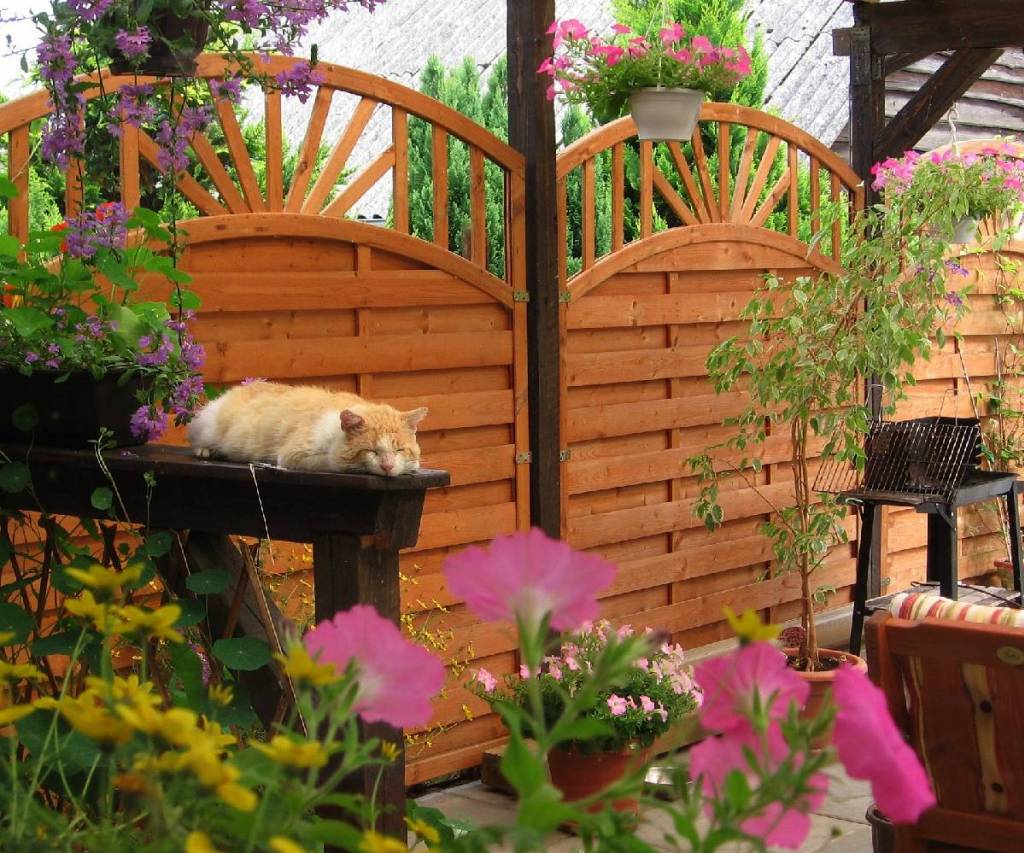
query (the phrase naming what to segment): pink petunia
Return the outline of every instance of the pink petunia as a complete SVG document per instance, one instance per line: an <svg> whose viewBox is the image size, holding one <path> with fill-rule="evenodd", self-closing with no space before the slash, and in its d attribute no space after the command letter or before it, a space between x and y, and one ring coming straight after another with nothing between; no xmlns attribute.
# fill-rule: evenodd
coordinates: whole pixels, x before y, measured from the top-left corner
<svg viewBox="0 0 1024 853"><path fill-rule="evenodd" d="M383 721L400 729L427 725L432 715L431 699L442 689L445 677L445 668L442 661L422 647L407 640L396 625L381 616L372 606L359 605L322 622L304 636L306 650L322 662L331 662L341 673L354 660L357 666L358 692L353 708L367 722Z"/></svg>
<svg viewBox="0 0 1024 853"><path fill-rule="evenodd" d="M864 673L849 666L843 666L837 671L833 686L833 695L837 710L833 741L840 759L851 777L870 781L873 796L880 810L894 823L915 824L921 814L937 802L925 772L916 754L904 741L889 713L884 694L869 679Z"/></svg>
<svg viewBox="0 0 1024 853"><path fill-rule="evenodd" d="M645 713L649 714L655 710L656 706L654 702L646 695L640 695L640 702L641 708Z"/></svg>
<svg viewBox="0 0 1024 853"><path fill-rule="evenodd" d="M611 28L614 33L622 35L630 33L631 31L630 27L620 23L614 23Z"/></svg>
<svg viewBox="0 0 1024 853"><path fill-rule="evenodd" d="M691 46L692 50L699 52L706 53L712 51L714 47L711 41L706 36L697 36L692 39Z"/></svg>
<svg viewBox="0 0 1024 853"><path fill-rule="evenodd" d="M473 612L486 621L519 620L530 629L537 627L546 615L550 615L550 626L557 631L574 630L587 620L596 618L600 612L596 594L611 583L616 571L612 565L597 557L572 550L567 544L548 537L537 528L527 532L496 538L487 550L477 547L468 548L447 558L444 570L450 592L465 601Z"/></svg>
<svg viewBox="0 0 1024 853"><path fill-rule="evenodd" d="M704 792L717 796L723 789L731 772L739 772L756 784L756 779L748 763L745 749L750 751L764 772L773 773L788 756L789 751L778 725L773 723L763 737L757 736L749 726L738 728L726 735L706 739L690 750L690 773L693 780L702 779ZM788 849L798 849L806 838L811 826L809 813L823 805L829 781L823 774L814 774L809 780L809 790L795 808L786 808L778 802L768 804L762 812L742 822L741 829L748 834L764 841L766 845ZM714 806L708 802L705 809L710 816Z"/></svg>
<svg viewBox="0 0 1024 853"><path fill-rule="evenodd" d="M755 694L759 697L762 707L770 706L768 713L773 720L787 716L789 703L796 702L801 708L806 701L810 690L809 683L787 666L786 655L768 643L756 642L741 647L733 653L704 661L696 667L695 680L703 691L702 725L709 730L724 732L746 726L754 705Z"/></svg>
<svg viewBox="0 0 1024 853"><path fill-rule="evenodd" d="M629 704L625 698L613 694L606 700L610 711L613 716L621 716L625 714L629 708Z"/></svg>
<svg viewBox="0 0 1024 853"><path fill-rule="evenodd" d="M574 39L583 39L587 38L589 33L587 28L578 19L567 19L561 23L559 31L563 37Z"/></svg>
<svg viewBox="0 0 1024 853"><path fill-rule="evenodd" d="M477 682L488 693L494 692L497 686L497 680L488 670L481 668L476 671L472 679Z"/></svg>
<svg viewBox="0 0 1024 853"><path fill-rule="evenodd" d="M667 46L680 40L685 34L684 28L677 22L673 22L659 30L659 36L663 44Z"/></svg>

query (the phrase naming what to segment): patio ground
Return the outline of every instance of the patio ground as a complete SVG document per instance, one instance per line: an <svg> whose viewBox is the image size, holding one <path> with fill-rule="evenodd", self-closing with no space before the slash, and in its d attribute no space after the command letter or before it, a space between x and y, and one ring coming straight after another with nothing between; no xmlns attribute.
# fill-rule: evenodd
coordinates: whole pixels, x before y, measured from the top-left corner
<svg viewBox="0 0 1024 853"><path fill-rule="evenodd" d="M864 815L872 799L867 783L849 779L838 766L829 771L832 777L826 802L812 815L812 830L801 852L822 851L829 853L869 853L872 849L871 832ZM505 794L486 788L479 781L424 795L418 803L439 809L452 818L469 820L481 824L510 822L513 805L513 799ZM663 841L668 822L663 812L652 812L636 834L659 850L679 850ZM569 834L559 833L552 836L546 850L550 853L571 853L582 848L577 839ZM728 850L738 853L745 848L735 847Z"/></svg>

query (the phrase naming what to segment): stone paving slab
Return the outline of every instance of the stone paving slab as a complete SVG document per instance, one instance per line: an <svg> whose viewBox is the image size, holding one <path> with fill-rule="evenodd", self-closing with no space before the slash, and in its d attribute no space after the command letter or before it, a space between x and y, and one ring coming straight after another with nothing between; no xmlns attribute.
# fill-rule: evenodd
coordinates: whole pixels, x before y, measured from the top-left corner
<svg viewBox="0 0 1024 853"><path fill-rule="evenodd" d="M868 784L850 779L840 772L833 772L826 801L812 816L812 829L800 853L868 853L872 850L870 827L866 824L865 812L871 800ZM505 794L488 789L477 781L422 796L418 801L422 805L437 808L454 818L470 821L481 825L510 822L514 808L514 800ZM649 811L635 835L660 850L676 850L665 842L664 835L670 825L668 816L662 812ZM552 853L574 853L582 848L577 838L566 833L554 833L544 848ZM725 849L722 853L742 853L744 847L737 845ZM503 853L505 848L499 848L495 853Z"/></svg>

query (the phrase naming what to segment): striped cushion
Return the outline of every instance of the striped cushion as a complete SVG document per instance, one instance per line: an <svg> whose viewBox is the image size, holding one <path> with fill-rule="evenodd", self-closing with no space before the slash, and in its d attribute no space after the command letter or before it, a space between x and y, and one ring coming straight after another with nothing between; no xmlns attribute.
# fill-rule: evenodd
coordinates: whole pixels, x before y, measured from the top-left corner
<svg viewBox="0 0 1024 853"><path fill-rule="evenodd" d="M935 595L914 593L902 593L894 596L889 605L890 614L900 619L919 620L928 617L1024 628L1024 611L1018 609L963 603Z"/></svg>

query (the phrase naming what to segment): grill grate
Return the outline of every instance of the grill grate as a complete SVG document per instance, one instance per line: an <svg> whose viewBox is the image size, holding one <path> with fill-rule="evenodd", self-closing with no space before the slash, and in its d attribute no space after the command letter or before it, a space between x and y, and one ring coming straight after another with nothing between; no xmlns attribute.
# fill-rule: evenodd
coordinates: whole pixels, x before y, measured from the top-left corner
<svg viewBox="0 0 1024 853"><path fill-rule="evenodd" d="M857 471L852 465L834 460L825 462L819 470L814 486L815 491L836 494L856 493L858 497L871 498L932 500L950 503L967 473L980 465L982 451L980 425L976 419L963 418L930 417L904 421L873 423L866 439L867 460L863 471Z"/></svg>

